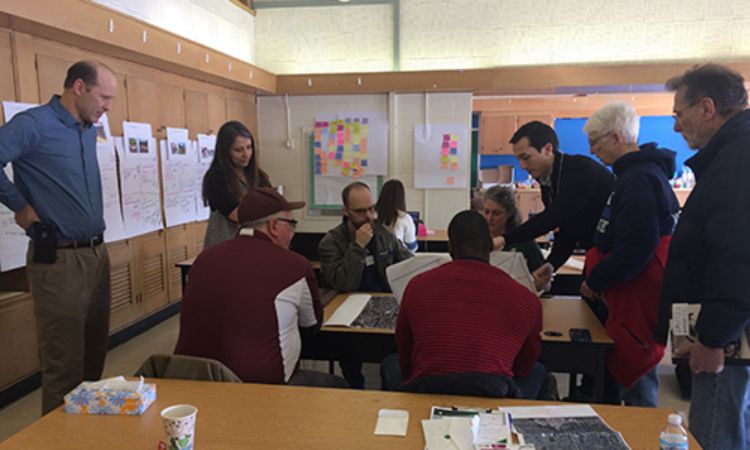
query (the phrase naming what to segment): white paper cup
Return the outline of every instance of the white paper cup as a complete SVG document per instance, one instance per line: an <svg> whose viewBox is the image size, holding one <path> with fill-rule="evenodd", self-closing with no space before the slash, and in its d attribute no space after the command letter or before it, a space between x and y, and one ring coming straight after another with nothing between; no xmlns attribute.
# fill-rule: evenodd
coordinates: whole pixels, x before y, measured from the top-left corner
<svg viewBox="0 0 750 450"><path fill-rule="evenodd" d="M168 450L192 450L194 447L195 423L198 410L195 406L184 404L167 407L161 413L167 438L167 446Z"/></svg>

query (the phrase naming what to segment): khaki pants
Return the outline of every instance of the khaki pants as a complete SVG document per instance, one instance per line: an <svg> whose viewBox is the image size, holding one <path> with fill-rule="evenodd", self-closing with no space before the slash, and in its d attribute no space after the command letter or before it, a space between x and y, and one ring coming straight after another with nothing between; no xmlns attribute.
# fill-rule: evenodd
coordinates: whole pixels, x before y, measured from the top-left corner
<svg viewBox="0 0 750 450"><path fill-rule="evenodd" d="M110 264L106 246L102 244L93 248L57 249L57 261L53 264L33 263L33 243L31 241L27 255L27 273L30 284L39 337L42 380L42 412L46 414L61 405L66 394L84 380L98 380L101 376L107 351L111 297L110 284Z"/></svg>

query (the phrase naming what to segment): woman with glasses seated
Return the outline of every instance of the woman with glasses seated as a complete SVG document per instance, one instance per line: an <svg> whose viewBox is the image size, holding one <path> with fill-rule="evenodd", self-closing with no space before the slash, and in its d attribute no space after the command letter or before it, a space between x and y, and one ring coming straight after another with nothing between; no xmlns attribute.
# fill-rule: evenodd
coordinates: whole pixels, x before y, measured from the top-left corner
<svg viewBox="0 0 750 450"><path fill-rule="evenodd" d="M238 206L240 200L248 190L257 187L271 187L268 175L258 168L254 137L243 123L236 121L230 121L221 126L217 136L214 158L203 179L202 194L204 203L210 207L211 211L204 241L204 249L217 243L231 239L235 236L238 224Z"/></svg>
<svg viewBox="0 0 750 450"><path fill-rule="evenodd" d="M521 223L520 214L517 207L515 197L515 193L511 188L504 186L497 185L488 189L484 196L483 209L483 213L489 226L492 237L501 236L511 231ZM526 260L528 269L532 273L544 264L544 259L540 249L535 241L527 241L507 246L502 250L507 251L514 251L522 253Z"/></svg>

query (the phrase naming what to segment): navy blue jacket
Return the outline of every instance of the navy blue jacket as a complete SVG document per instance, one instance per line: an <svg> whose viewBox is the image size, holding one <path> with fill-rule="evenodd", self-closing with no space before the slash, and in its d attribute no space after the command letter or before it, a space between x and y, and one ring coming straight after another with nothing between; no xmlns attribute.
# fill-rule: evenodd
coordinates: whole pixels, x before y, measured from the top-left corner
<svg viewBox="0 0 750 450"><path fill-rule="evenodd" d="M711 348L720 348L735 340L750 323L750 209L750 110L745 110L727 121L702 149L685 163L695 172L696 184L685 204L671 242L664 278L659 323L655 336L656 340L666 341L672 302L698 302L702 305L696 328L700 342Z"/></svg>
<svg viewBox="0 0 750 450"><path fill-rule="evenodd" d="M625 154L614 163L613 170L617 177L612 191L596 227L594 243L603 253L608 254L591 272L586 282L593 291L600 292L615 284L626 282L637 276L647 265L652 258L662 236L672 235L679 209L679 204L669 182L674 173L675 165L675 151L657 148L654 143L641 145L640 151Z"/></svg>

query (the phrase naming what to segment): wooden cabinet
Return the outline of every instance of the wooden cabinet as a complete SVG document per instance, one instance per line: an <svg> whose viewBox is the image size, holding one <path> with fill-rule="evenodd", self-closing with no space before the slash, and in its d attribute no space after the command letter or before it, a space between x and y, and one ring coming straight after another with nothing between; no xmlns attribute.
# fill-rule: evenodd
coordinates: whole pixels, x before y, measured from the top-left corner
<svg viewBox="0 0 750 450"><path fill-rule="evenodd" d="M136 237L136 252L135 256L137 280L140 287L139 298L141 305L141 311L144 316L167 305L168 301L168 289L167 278L168 274L166 248L163 230Z"/></svg>
<svg viewBox="0 0 750 450"><path fill-rule="evenodd" d="M127 95L128 115L129 121L151 123L153 135L158 139L166 139L166 127L184 128L186 124L185 115L185 101L182 87L165 82L133 76L126 77L127 85Z"/></svg>
<svg viewBox="0 0 750 450"><path fill-rule="evenodd" d="M141 309L138 301L140 288L136 282L135 246L131 240L125 240L106 245L110 259L111 303L110 331L118 330L134 322L141 317Z"/></svg>
<svg viewBox="0 0 750 450"><path fill-rule="evenodd" d="M38 355L38 337L32 299L30 293L26 292L18 295L0 300L0 347L0 373L0 387L9 385L39 370L40 366Z"/></svg>
<svg viewBox="0 0 750 450"><path fill-rule="evenodd" d="M544 207L541 196L541 191L538 189L520 189L516 191L516 201L518 210L521 217L521 221L524 222L529 219L529 213L538 213L543 211Z"/></svg>
<svg viewBox="0 0 750 450"><path fill-rule="evenodd" d="M194 230L193 228L194 250L195 251L194 255L198 255L203 249L203 245L207 227L207 221L203 221L201 222L196 222L193 224Z"/></svg>
<svg viewBox="0 0 750 450"><path fill-rule="evenodd" d="M516 130L521 126L532 121L540 121L551 126L555 123L552 115L548 114L530 114L518 115L506 113L499 114L487 113L483 113L481 118L479 134L480 136L480 154L505 154L512 155L512 146L509 142Z"/></svg>
<svg viewBox="0 0 750 450"><path fill-rule="evenodd" d="M479 134L480 138L480 154L512 154L512 147L509 142L516 128L516 117L511 115L484 115L481 117Z"/></svg>
<svg viewBox="0 0 750 450"><path fill-rule="evenodd" d="M182 297L181 278L181 270L174 265L181 261L183 261L195 255L195 240L193 236L193 229L192 224L178 225L180 226L171 227L166 230L167 263L168 275L168 280L169 302L173 302L178 300Z"/></svg>
<svg viewBox="0 0 750 450"><path fill-rule="evenodd" d="M226 122L226 99L220 96L192 90L185 90L185 101L186 123L189 130L191 139L196 139L196 133L209 134L216 134L221 126Z"/></svg>
<svg viewBox="0 0 750 450"><path fill-rule="evenodd" d="M13 55L11 45L11 37L10 32L4 31L0 31L0 97L4 100L13 100L17 99L15 90L13 68ZM0 124L2 124L4 119L4 116L0 118Z"/></svg>

